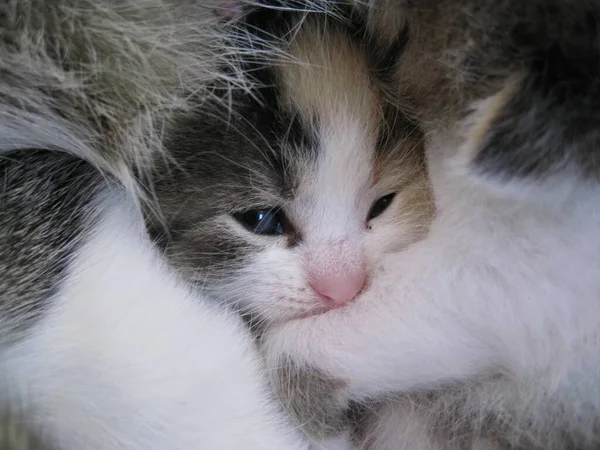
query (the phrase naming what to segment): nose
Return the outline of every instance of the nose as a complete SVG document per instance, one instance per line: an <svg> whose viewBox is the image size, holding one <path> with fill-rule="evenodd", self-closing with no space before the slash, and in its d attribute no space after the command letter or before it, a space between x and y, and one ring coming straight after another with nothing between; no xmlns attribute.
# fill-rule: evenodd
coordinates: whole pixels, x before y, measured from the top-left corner
<svg viewBox="0 0 600 450"><path fill-rule="evenodd" d="M358 295L365 285L366 279L366 270L363 268L356 270L343 273L330 274L328 275L324 274L320 276L311 278L310 285L315 292L319 294L328 305L335 307L342 306L352 301Z"/></svg>

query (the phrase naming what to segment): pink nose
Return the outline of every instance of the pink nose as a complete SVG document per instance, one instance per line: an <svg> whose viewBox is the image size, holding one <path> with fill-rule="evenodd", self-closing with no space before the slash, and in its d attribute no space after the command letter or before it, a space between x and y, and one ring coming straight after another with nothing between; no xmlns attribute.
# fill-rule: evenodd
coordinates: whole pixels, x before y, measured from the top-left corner
<svg viewBox="0 0 600 450"><path fill-rule="evenodd" d="M354 299L364 287L366 280L366 272L362 269L361 271L317 277L310 279L310 285L329 305L337 307L345 305Z"/></svg>

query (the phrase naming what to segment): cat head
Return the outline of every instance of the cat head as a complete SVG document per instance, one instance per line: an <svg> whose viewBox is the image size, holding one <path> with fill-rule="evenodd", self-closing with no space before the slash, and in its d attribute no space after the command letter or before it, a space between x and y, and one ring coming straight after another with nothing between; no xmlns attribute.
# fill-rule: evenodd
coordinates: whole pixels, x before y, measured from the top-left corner
<svg viewBox="0 0 600 450"><path fill-rule="evenodd" d="M288 12L263 10L247 18L244 43L254 50L242 64L255 89L221 94L215 86L215 101L175 123L168 133L167 146L175 162L157 173L156 196L163 222L151 225L155 238L181 272L214 297L231 302L264 321L280 321L322 312L348 304L367 286L382 254L402 249L424 234L432 212L420 130L383 98L370 54L353 27L320 14L293 15ZM267 48L268 60L255 61L262 48Z"/></svg>

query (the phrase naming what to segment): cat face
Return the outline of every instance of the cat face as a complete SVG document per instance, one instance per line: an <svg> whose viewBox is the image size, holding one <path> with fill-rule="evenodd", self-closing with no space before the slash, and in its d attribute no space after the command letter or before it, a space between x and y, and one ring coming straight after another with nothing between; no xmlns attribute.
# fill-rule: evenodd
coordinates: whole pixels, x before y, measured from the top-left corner
<svg viewBox="0 0 600 450"><path fill-rule="evenodd" d="M176 162L157 179L156 195L167 232L159 226L151 227L158 242L183 274L218 299L236 303L243 310L270 322L287 320L338 308L353 300L367 285L383 253L400 250L420 237L426 229L431 213L420 131L393 108L385 105L365 49L342 27L327 26L319 19L304 18L281 58L247 71L259 85L253 93L234 92L226 108L212 105L178 122L167 142Z"/></svg>

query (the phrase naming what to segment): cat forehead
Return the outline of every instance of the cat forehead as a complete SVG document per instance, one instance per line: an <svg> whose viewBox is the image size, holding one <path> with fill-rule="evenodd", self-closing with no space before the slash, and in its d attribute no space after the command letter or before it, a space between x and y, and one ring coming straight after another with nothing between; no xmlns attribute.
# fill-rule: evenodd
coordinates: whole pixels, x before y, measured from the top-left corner
<svg viewBox="0 0 600 450"><path fill-rule="evenodd" d="M370 41L356 31L356 26L345 23L331 23L325 16L302 17L297 27L290 25L289 39L267 69L257 76L264 97L268 98L267 107L274 114L271 121L282 132L277 147L284 162L283 167L289 169L288 179L298 183L303 179L313 181L314 171L328 172L327 165L331 170L343 165L346 169L346 180L370 166L371 178L375 181L384 178L391 159L400 152L398 159L406 161L405 154L414 152L419 137L415 126L397 109L384 100L384 87Z"/></svg>
<svg viewBox="0 0 600 450"><path fill-rule="evenodd" d="M302 123L309 127L325 128L346 125L351 122L359 128L355 131L365 134L376 134L378 126L383 118L383 107L381 94L365 50L356 39L352 39L348 30L341 27L332 27L320 21L306 21L289 43L283 61L274 68L282 106L298 115Z"/></svg>
<svg viewBox="0 0 600 450"><path fill-rule="evenodd" d="M393 125L400 116L386 113L391 109L384 104L365 48L342 26L330 26L320 18L301 20L302 24L282 46L282 50L266 64L248 64L245 68L255 87L252 92L234 91L227 108L210 106L179 122L170 146L180 166L191 175L187 187L193 191L210 193L215 210L278 205L293 199L301 187L314 180L313 175L318 171L333 180L351 180L359 171L362 177L377 180L389 165L377 163L399 149L392 144L391 133L404 128ZM329 185L322 179L320 185Z"/></svg>

